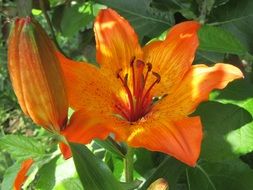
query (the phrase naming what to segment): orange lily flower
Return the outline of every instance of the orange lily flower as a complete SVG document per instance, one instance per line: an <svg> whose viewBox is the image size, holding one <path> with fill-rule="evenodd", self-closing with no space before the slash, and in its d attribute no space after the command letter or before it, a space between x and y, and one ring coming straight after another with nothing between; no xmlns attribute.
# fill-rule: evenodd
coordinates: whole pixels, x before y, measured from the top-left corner
<svg viewBox="0 0 253 190"><path fill-rule="evenodd" d="M110 133L114 133L116 141L123 141L133 147L144 147L152 151L159 151L170 155L191 166L195 165L200 153L202 137L202 124L199 116L188 117L194 111L200 102L207 100L210 92L214 89L222 89L231 81L244 76L239 69L229 64L217 64L211 68L205 65L192 65L198 45L197 31L200 27L200 23L193 21L183 22L173 27L169 32L165 40L152 42L141 48L136 34L127 21L111 9L100 10L100 12L96 19L94 27L96 40L97 60L99 67L86 63L76 62L68 59L59 53L58 54L65 76L70 105L76 110L66 130L66 138L72 142L73 134L78 130L85 134L79 142L87 143L94 138L105 138ZM93 116L93 120L88 122L100 122L100 125L92 125L86 126L87 121L85 118L87 113Z"/></svg>

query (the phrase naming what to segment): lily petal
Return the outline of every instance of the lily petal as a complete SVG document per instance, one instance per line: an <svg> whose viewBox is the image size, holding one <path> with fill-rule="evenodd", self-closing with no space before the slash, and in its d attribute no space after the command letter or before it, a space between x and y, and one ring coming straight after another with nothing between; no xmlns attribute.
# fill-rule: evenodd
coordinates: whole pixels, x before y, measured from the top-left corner
<svg viewBox="0 0 253 190"><path fill-rule="evenodd" d="M195 166L197 160L199 156L200 152L202 137L202 127L200 117L195 117L185 118L181 120L176 122L170 121L166 118L157 115L157 118L151 122L151 118L145 122L135 125L126 141L130 146L137 147L144 147L152 151L158 151L166 153L191 166Z"/></svg>
<svg viewBox="0 0 253 190"><path fill-rule="evenodd" d="M155 107L161 112L165 112L170 113L169 117L180 117L188 115L194 111L199 104L199 103L203 101L208 100L209 94L213 89L221 89L225 87L230 82L236 79L244 77L242 73L237 67L227 64L217 64L211 68L205 65L194 65L190 71L186 75L179 86L177 90L170 94L162 101Z"/></svg>
<svg viewBox="0 0 253 190"><path fill-rule="evenodd" d="M88 112L85 110L80 110L75 112L72 116L68 125L61 133L65 137L68 142L71 142L83 144L87 144L91 142L94 138L105 139L109 134L111 132L107 126L108 125L109 125L105 118L105 116L101 116L101 114L99 113L92 112Z"/></svg>
<svg viewBox="0 0 253 190"><path fill-rule="evenodd" d="M192 21L188 21L176 25L168 32L167 38L163 41L156 41L152 42L144 47L144 61L152 64L153 68L153 71L159 73L161 77L161 81L159 85L156 86L156 92L159 93L158 95L171 92L180 82L184 76L185 73L190 69L195 56L195 53L199 43L198 42L197 32L200 26L199 22Z"/></svg>
<svg viewBox="0 0 253 190"><path fill-rule="evenodd" d="M14 190L20 190L23 184L27 178L27 173L34 161L32 159L28 159L24 161L21 165L21 167L15 179L14 184Z"/></svg>
<svg viewBox="0 0 253 190"><path fill-rule="evenodd" d="M125 70L129 66L131 61L133 57L140 58L142 57L142 51L140 45L139 45L137 36L135 32L128 22L122 17L112 9L105 9L100 11L97 17L94 25L94 29L96 40L97 57L97 61L101 64L101 68L111 71L114 75L120 69Z"/></svg>
<svg viewBox="0 0 253 190"><path fill-rule="evenodd" d="M70 147L66 144L62 142L60 142L59 145L60 150L65 160L66 160L72 157L72 153Z"/></svg>
<svg viewBox="0 0 253 190"><path fill-rule="evenodd" d="M64 57L61 53L57 52L57 55L60 61L63 70L64 76L66 80L65 81L70 106L76 110L83 108L91 110L100 110L100 112L110 112L113 107L115 94L117 94L117 91L122 88L120 85L118 86L119 83L115 82L102 73L100 69L93 65L83 62L77 62Z"/></svg>

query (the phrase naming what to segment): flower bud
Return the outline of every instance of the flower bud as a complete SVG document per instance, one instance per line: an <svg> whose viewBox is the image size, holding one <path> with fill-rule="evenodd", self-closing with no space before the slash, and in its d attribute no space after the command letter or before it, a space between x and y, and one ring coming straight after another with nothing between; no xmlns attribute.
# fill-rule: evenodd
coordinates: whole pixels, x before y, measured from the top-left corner
<svg viewBox="0 0 253 190"><path fill-rule="evenodd" d="M147 190L169 190L169 186L167 181L165 179L161 178L159 178L150 185Z"/></svg>
<svg viewBox="0 0 253 190"><path fill-rule="evenodd" d="M23 112L30 117L37 124L42 126L51 131L59 131L65 126L67 119L67 114L68 104L63 75L60 65L55 53L56 51L54 45L40 25L29 17L16 19L13 24L9 38L8 51L8 68L13 88Z"/></svg>

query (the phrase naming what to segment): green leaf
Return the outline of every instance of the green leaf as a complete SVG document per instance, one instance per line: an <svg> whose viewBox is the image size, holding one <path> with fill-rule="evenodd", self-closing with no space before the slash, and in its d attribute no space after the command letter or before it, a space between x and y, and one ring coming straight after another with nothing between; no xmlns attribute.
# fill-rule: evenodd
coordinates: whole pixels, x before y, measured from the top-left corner
<svg viewBox="0 0 253 190"><path fill-rule="evenodd" d="M47 189L52 189L54 187L55 183L55 177L56 163L59 158L60 157L56 157L53 159L48 163L41 167L41 169L39 169L37 177L38 179L38 181L36 185L36 189L40 190Z"/></svg>
<svg viewBox="0 0 253 190"><path fill-rule="evenodd" d="M238 80L234 82L229 85L224 90L220 91L216 91L216 93L213 93L211 99L225 104L228 103L236 105L241 107L248 111L252 116L253 114L253 84L249 81L245 79L243 80Z"/></svg>
<svg viewBox="0 0 253 190"><path fill-rule="evenodd" d="M124 164L123 159L117 156L116 155L109 152L106 152L106 153L103 160L104 160L104 161L108 166L112 172L113 174L116 178L117 179L121 179L124 175Z"/></svg>
<svg viewBox="0 0 253 190"><path fill-rule="evenodd" d="M152 0L151 5L151 7L154 7L162 11L166 11L173 12L173 13L180 12L182 15L188 19L194 19L197 17L196 14L196 10L197 4L194 2L196 1L182 0Z"/></svg>
<svg viewBox="0 0 253 190"><path fill-rule="evenodd" d="M240 55L245 55L247 52L246 48L242 45L238 39L233 36L230 32L228 32L221 28L205 25L203 26L202 26L198 33L200 44L199 49L201 50L215 52L224 53L228 53Z"/></svg>
<svg viewBox="0 0 253 190"><path fill-rule="evenodd" d="M5 190L11 190L13 189L13 185L17 174L19 171L21 167L21 163L20 162L16 162L16 163L7 169L4 175L3 181L0 187L1 187L0 189Z"/></svg>
<svg viewBox="0 0 253 190"><path fill-rule="evenodd" d="M234 130L230 132L226 135L226 139L229 144L231 145L232 149L233 152L238 155L242 155L250 152L253 151L253 122L251 122L247 124L236 130Z"/></svg>
<svg viewBox="0 0 253 190"><path fill-rule="evenodd" d="M7 135L1 138L0 139L0 147L5 150L9 152L12 156L14 158L17 160L24 160L28 158L36 158L43 157L45 154L46 147L44 146L35 139L36 138L22 136L16 135Z"/></svg>
<svg viewBox="0 0 253 190"><path fill-rule="evenodd" d="M197 51L197 55L194 61L194 63L201 64L212 64L224 62L224 57L225 57L223 53L211 52L199 50Z"/></svg>
<svg viewBox="0 0 253 190"><path fill-rule="evenodd" d="M130 190L134 190L138 189L138 188L142 182L143 181L137 180L134 181L129 183L122 182L121 184L124 189Z"/></svg>
<svg viewBox="0 0 253 190"><path fill-rule="evenodd" d="M49 162L43 165L38 172L37 176L37 180L36 189L40 190L49 189L54 189L52 190L61 189L69 189L68 187L72 185L75 189L76 190L81 190L83 189L77 173L75 169L74 163L72 158L68 159L69 160L64 160L62 156L60 157L58 156L54 158Z"/></svg>
<svg viewBox="0 0 253 190"><path fill-rule="evenodd" d="M91 190L89 189L96 190L110 190L115 189L119 190L123 189L118 181L117 181L108 167L104 162L92 154L91 152L86 146L78 144L71 143L70 145L72 152L75 165L84 189Z"/></svg>
<svg viewBox="0 0 253 190"><path fill-rule="evenodd" d="M224 4L220 6L215 9L213 9L210 15L209 21L211 22L215 22L218 24L226 23L230 23L238 21L242 21L246 18L250 16L253 16L252 8L253 4L253 1L249 0L237 1L239 0L229 0L229 2Z"/></svg>
<svg viewBox="0 0 253 190"><path fill-rule="evenodd" d="M145 176L145 174L155 167L155 164L152 155L155 153L150 151L149 151L143 148L137 148L139 149L135 149L136 160L134 164L135 171L136 170L141 176ZM157 158L156 160L158 160Z"/></svg>
<svg viewBox="0 0 253 190"><path fill-rule="evenodd" d="M224 28L234 34L247 48L250 53L253 53L253 41L251 40L250 40L253 34L252 26L253 24L253 11L252 13L253 5L253 1L251 0L245 0L241 1L235 0L230 0L229 2L222 5L212 10L210 17L208 20L213 25L218 25Z"/></svg>
<svg viewBox="0 0 253 190"><path fill-rule="evenodd" d="M65 6L62 17L61 24L61 29L64 36L70 37L77 33L81 28L85 27L92 22L93 18L94 20L92 4L89 2L85 2L87 3L78 3L72 6Z"/></svg>
<svg viewBox="0 0 253 190"><path fill-rule="evenodd" d="M229 141L227 141L227 136L231 131L239 129L248 123L252 121L252 116L244 109L238 106L230 104L223 104L215 102L206 102L201 104L195 113L196 115L200 115L202 121L204 133L204 139L202 145L201 158L206 160L213 161L220 161L230 159L239 156L231 150L231 145Z"/></svg>
<svg viewBox="0 0 253 190"><path fill-rule="evenodd" d="M151 38L155 37L161 33L166 30L172 25L174 24L174 20L173 16L174 15L169 12L160 12L156 9L150 7L151 0L117 0L118 1L112 0L96 0L96 2L98 2L116 10L119 14L129 21L134 28L138 34L141 42L144 37L145 36Z"/></svg>
<svg viewBox="0 0 253 190"><path fill-rule="evenodd" d="M191 168L187 169L188 183L188 188L191 190L223 190L227 189L232 190L248 190L253 189L253 171L245 164L238 159L233 160L220 162L203 162L195 168Z"/></svg>
<svg viewBox="0 0 253 190"><path fill-rule="evenodd" d="M95 142L96 143L102 147L106 150L107 150L116 155L122 158L124 158L125 154L126 154L123 149L123 147L122 147L118 144L112 139L110 138L105 139L107 140L100 140L96 139Z"/></svg>
<svg viewBox="0 0 253 190"><path fill-rule="evenodd" d="M230 85L222 91L218 91L214 93L213 92L212 99L214 100L223 103L228 103L236 105L246 110L253 116L253 84L246 80L238 80ZM252 151L253 151L253 122L250 122L246 124L237 129L236 129L229 131L225 137L226 140L230 145L234 154L240 155L248 153Z"/></svg>
<svg viewBox="0 0 253 190"><path fill-rule="evenodd" d="M185 165L175 159L171 157L166 157L164 160L154 171L147 179L145 183L142 185L141 190L146 190L150 185L153 182L159 178L164 178L167 182L168 180L170 190L174 190L176 189L176 185L181 174L184 170L186 167Z"/></svg>
<svg viewBox="0 0 253 190"><path fill-rule="evenodd" d="M61 181L61 183L57 184L55 188L52 190L72 190L70 189L77 190L83 190L83 188L81 183L79 179L75 177L71 178L68 178Z"/></svg>

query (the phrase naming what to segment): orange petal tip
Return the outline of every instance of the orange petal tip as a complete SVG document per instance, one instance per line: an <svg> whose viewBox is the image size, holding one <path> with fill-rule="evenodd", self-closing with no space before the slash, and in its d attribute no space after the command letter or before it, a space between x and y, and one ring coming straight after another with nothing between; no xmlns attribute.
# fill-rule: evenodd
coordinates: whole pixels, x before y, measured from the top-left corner
<svg viewBox="0 0 253 190"><path fill-rule="evenodd" d="M27 178L27 173L34 161L31 159L27 159L29 160L25 160L21 165L21 167L17 175L16 176L14 183L14 190L21 190L21 188L23 184Z"/></svg>

